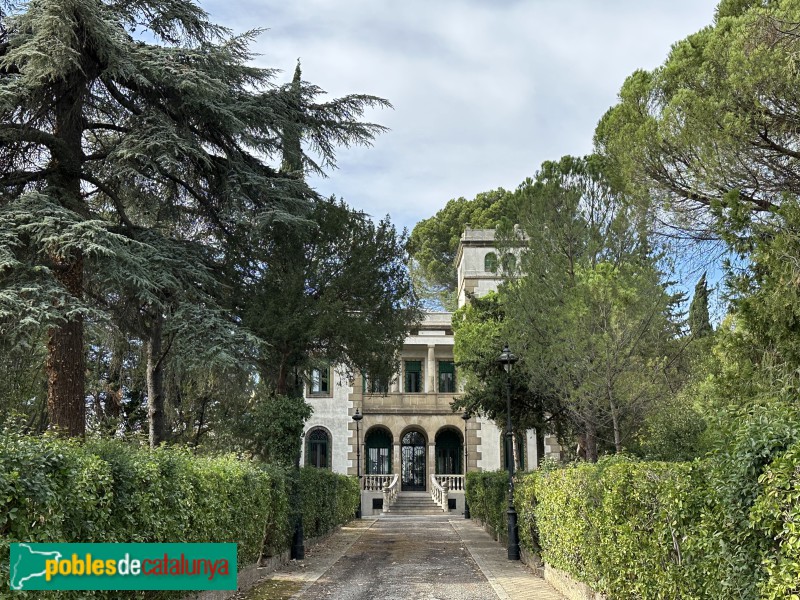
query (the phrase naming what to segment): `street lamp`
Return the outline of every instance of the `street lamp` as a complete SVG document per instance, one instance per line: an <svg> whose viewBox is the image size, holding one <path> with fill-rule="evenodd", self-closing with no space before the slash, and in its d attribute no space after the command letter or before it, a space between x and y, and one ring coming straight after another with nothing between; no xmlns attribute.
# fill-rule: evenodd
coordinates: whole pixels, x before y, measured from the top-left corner
<svg viewBox="0 0 800 600"><path fill-rule="evenodd" d="M511 418L511 372L513 364L518 361L518 357L511 352L507 342L497 360L507 373L506 391L507 401L506 455L508 459L509 469L508 504L507 514L508 522L508 545L507 554L509 560L520 560L520 553L517 520L517 513L514 506L514 468L513 445L513 436Z"/></svg>
<svg viewBox="0 0 800 600"><path fill-rule="evenodd" d="M360 429L359 425L363 417L358 408L352 418L356 422L357 432L357 473L359 492L359 499L355 517L361 519L361 470L360 447Z"/></svg>
<svg viewBox="0 0 800 600"><path fill-rule="evenodd" d="M466 481L468 466L468 457L467 434L467 423L470 418L470 414L468 411L463 413L462 418L465 424L464 427L464 518L469 519L471 518L466 491Z"/></svg>

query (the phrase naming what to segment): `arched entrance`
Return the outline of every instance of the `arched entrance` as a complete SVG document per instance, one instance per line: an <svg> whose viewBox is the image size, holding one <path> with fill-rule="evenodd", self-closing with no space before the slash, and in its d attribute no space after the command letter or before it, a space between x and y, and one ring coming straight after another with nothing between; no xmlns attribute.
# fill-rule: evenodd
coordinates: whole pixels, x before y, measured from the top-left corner
<svg viewBox="0 0 800 600"><path fill-rule="evenodd" d="M459 431L448 427L439 431L436 437L436 474L462 474L463 452L462 437Z"/></svg>
<svg viewBox="0 0 800 600"><path fill-rule="evenodd" d="M401 442L401 490L406 491L425 491L426 466L426 454L425 439L422 433L418 431L409 431L403 435Z"/></svg>
<svg viewBox="0 0 800 600"><path fill-rule="evenodd" d="M374 427L369 430L365 437L365 468L364 472L369 475L372 474L388 474L392 472L391 465L391 456L392 438L391 434L387 429L380 427Z"/></svg>

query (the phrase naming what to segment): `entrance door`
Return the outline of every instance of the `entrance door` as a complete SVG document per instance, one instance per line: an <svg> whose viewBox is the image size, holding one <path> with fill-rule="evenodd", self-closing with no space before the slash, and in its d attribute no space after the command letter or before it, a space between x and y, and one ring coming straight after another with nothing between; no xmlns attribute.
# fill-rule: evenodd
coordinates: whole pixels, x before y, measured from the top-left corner
<svg viewBox="0 0 800 600"><path fill-rule="evenodd" d="M413 431L405 434L402 439L401 449L402 453L401 484L401 490L406 491L424 491L426 470L425 466L426 460L425 441L423 435L417 431Z"/></svg>

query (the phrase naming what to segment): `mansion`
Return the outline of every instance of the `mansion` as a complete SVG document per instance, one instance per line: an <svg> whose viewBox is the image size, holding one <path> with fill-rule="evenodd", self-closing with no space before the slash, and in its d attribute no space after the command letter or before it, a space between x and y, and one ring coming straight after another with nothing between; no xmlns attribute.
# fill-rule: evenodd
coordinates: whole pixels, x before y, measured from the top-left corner
<svg viewBox="0 0 800 600"><path fill-rule="evenodd" d="M400 357L400 370L388 385L359 375L352 381L334 368L313 370L304 397L313 408L313 414L304 426L301 464L331 469L336 472L362 476L362 513L367 515L382 508L383 489L388 483L397 488L394 493L409 491L435 493L446 480L452 493L450 510L463 510L463 476L466 471L506 469L506 455L503 431L492 421L479 415L465 420L463 413L452 411L451 403L458 394L461 382L454 364L452 312L428 312L417 329L406 338ZM498 260L493 229L467 229L461 236L456 262L458 277L458 304L463 307L470 296L481 296L496 289L503 278L498 272ZM518 469L533 469L539 462L535 431L530 430L518 436ZM552 436L545 437L545 455L557 455L560 449Z"/></svg>

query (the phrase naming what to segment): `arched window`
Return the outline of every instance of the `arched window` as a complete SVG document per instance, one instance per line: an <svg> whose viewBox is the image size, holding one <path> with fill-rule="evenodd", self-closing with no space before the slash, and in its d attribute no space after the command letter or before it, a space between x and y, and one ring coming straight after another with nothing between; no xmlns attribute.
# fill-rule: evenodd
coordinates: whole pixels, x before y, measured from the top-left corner
<svg viewBox="0 0 800 600"><path fill-rule="evenodd" d="M388 430L381 428L374 428L367 433L365 439L366 453L365 457L366 461L365 470L366 474L387 474L391 473L391 461L392 437Z"/></svg>
<svg viewBox="0 0 800 600"><path fill-rule="evenodd" d="M513 273L516 268L516 257L512 254L504 254L502 261L503 265L503 271L507 274Z"/></svg>
<svg viewBox="0 0 800 600"><path fill-rule="evenodd" d="M490 252L485 255L484 262L484 271L494 273L497 271L498 263L497 256L495 252Z"/></svg>
<svg viewBox="0 0 800 600"><path fill-rule="evenodd" d="M436 474L462 474L463 450L462 436L460 432L453 429L448 428L439 431L435 439L436 461Z"/></svg>
<svg viewBox="0 0 800 600"><path fill-rule="evenodd" d="M320 468L330 468L330 454L331 446L329 434L323 428L317 428L310 431L306 436L307 441L306 460L306 465Z"/></svg>

